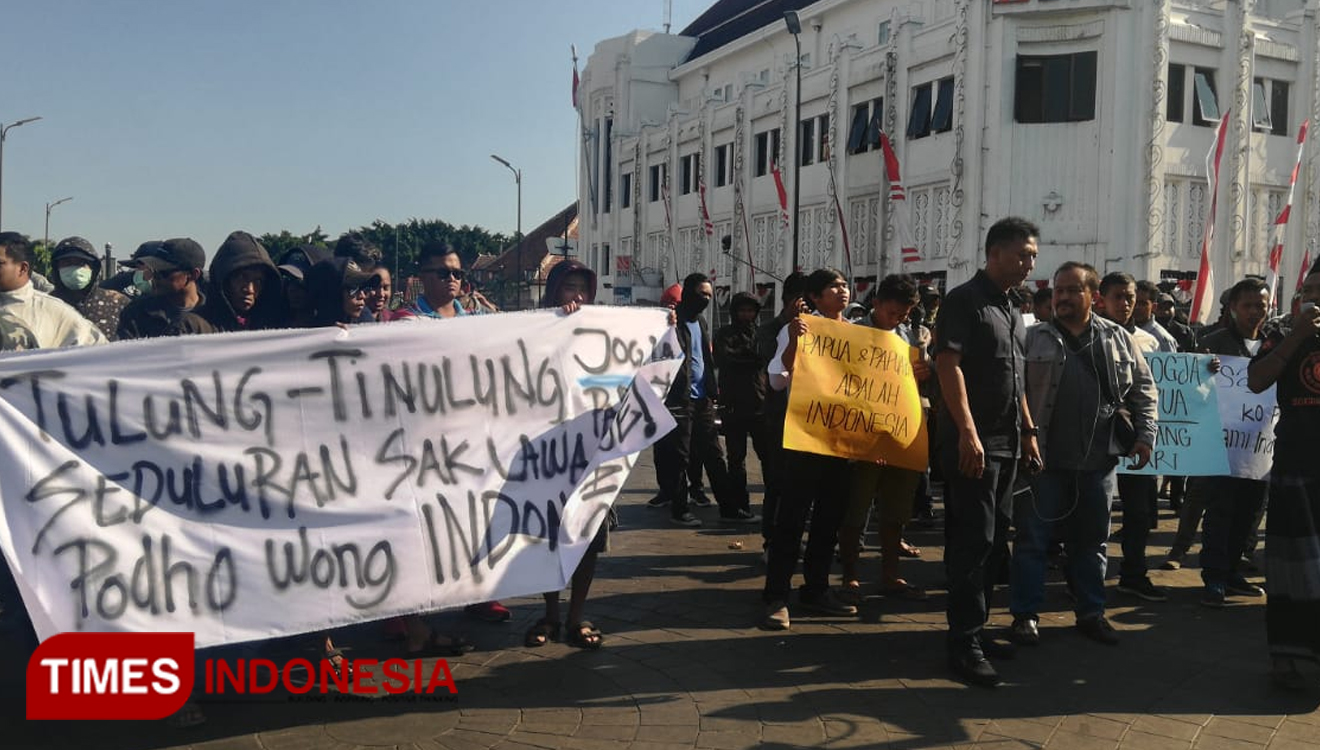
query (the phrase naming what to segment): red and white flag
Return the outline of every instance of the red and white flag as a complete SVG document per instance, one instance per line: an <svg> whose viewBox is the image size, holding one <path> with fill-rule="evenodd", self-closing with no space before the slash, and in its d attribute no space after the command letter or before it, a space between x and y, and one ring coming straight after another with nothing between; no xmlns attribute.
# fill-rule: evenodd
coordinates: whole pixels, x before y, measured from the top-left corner
<svg viewBox="0 0 1320 750"><path fill-rule="evenodd" d="M1290 179L1289 193L1285 204L1274 222L1273 229L1274 240L1269 258L1269 267L1268 282L1270 290L1271 303L1276 309L1280 308L1277 298L1279 273L1284 247L1287 225L1289 220L1295 191L1295 187L1304 153L1306 139L1309 126L1309 119L1300 126L1297 141L1298 145L1296 161Z"/></svg>
<svg viewBox="0 0 1320 750"><path fill-rule="evenodd" d="M894 218L895 228L900 245L902 262L907 263L921 261L921 256L913 237L906 199L906 192L901 180L899 162L886 133L880 132L880 139L889 187L890 209Z"/></svg>
<svg viewBox="0 0 1320 750"><path fill-rule="evenodd" d="M1207 177L1211 187L1211 200L1203 239L1199 270L1194 290L1190 318L1191 322L1207 323L1214 307L1215 288L1212 259L1219 181L1219 170L1225 145L1227 132L1231 117L1231 110L1223 113L1219 126L1214 146L1207 155Z"/></svg>
<svg viewBox="0 0 1320 750"><path fill-rule="evenodd" d="M790 219L788 209L787 194L781 172L777 163L772 165L772 174L776 188L781 211L781 216L784 228L788 228Z"/></svg>
<svg viewBox="0 0 1320 750"><path fill-rule="evenodd" d="M700 208L704 231L707 237L713 236L714 232L714 225L710 217L706 201L706 187L704 181L699 184L699 192Z"/></svg>
<svg viewBox="0 0 1320 750"><path fill-rule="evenodd" d="M1301 266L1299 270L1294 294L1300 294L1303 284L1305 278L1308 274L1309 269L1311 265L1311 258L1309 248L1305 253Z"/></svg>

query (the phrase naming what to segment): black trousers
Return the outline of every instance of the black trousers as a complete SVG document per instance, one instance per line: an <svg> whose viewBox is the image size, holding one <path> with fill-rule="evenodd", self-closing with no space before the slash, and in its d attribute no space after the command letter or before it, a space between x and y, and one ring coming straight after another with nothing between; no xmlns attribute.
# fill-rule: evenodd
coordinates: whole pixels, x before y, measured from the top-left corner
<svg viewBox="0 0 1320 750"><path fill-rule="evenodd" d="M1123 558L1120 568L1120 582L1138 582L1147 578L1146 550L1151 527L1152 511L1158 496L1158 477L1150 476L1118 474L1117 479L1117 489L1122 502L1122 537L1121 546Z"/></svg>
<svg viewBox="0 0 1320 750"><path fill-rule="evenodd" d="M676 427L655 445L656 473L661 495L669 500L672 516L677 518L688 512L687 473L691 462L698 462L704 467L722 515L730 516L746 506L746 498L739 499L731 490L723 452L719 444L714 421L714 409L708 398L690 400L682 407L670 407L670 412L677 422Z"/></svg>
<svg viewBox="0 0 1320 750"><path fill-rule="evenodd" d="M777 402L769 402L767 406L764 419L765 446L766 452L762 454L758 449L758 456L761 460L763 479L766 488L762 503L762 533L764 543L767 549L772 539L779 500L784 491L785 463L785 455L786 451L783 447L783 438L786 415L782 407L778 407Z"/></svg>
<svg viewBox="0 0 1320 750"><path fill-rule="evenodd" d="M964 650L976 644L986 621L995 584L1008 556L1007 535L1013 512L1013 494L1017 460L1012 458L988 456L981 478L969 478L958 470L958 446L954 440L941 448L940 460L945 482L945 534L947 542L945 561L949 591L947 600L948 644L952 651Z"/></svg>
<svg viewBox="0 0 1320 750"><path fill-rule="evenodd" d="M1240 569L1242 555L1247 547L1260 510L1265 505L1269 482L1233 477L1214 477L1215 489L1207 494L1205 512L1202 524L1202 548L1200 554L1203 582L1207 584L1224 584L1242 576Z"/></svg>
<svg viewBox="0 0 1320 750"><path fill-rule="evenodd" d="M728 473L732 492L750 505L747 483L746 463L749 438L764 472L767 464L771 459L768 434L764 417L759 415L725 415L723 421Z"/></svg>
<svg viewBox="0 0 1320 750"><path fill-rule="evenodd" d="M847 459L784 449L782 458L786 485L775 510L776 516L770 541L766 580L763 597L766 602L787 601L807 521L810 515L810 532L803 560L803 596L817 597L826 591L840 524L848 503L849 469Z"/></svg>

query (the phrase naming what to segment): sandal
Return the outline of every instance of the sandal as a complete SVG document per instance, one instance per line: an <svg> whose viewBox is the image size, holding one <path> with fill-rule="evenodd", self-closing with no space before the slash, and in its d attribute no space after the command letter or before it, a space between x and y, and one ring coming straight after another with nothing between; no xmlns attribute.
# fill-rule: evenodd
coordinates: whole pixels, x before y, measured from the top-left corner
<svg viewBox="0 0 1320 750"><path fill-rule="evenodd" d="M177 729L184 729L199 726L206 722L206 717L194 700L188 699L179 710L164 720L171 727Z"/></svg>
<svg viewBox="0 0 1320 750"><path fill-rule="evenodd" d="M574 625L566 623L566 642L575 647L590 650L595 650L600 648L603 642L603 637L600 631L590 621L584 620Z"/></svg>
<svg viewBox="0 0 1320 750"><path fill-rule="evenodd" d="M861 591L860 583L855 580L851 580L844 583L842 587L836 590L836 594L841 601L855 606L860 605L863 598Z"/></svg>
<svg viewBox="0 0 1320 750"><path fill-rule="evenodd" d="M405 658L424 658L432 656L460 656L474 650L474 646L461 636L444 636L433 630L425 641L420 647L411 650L405 649L404 654Z"/></svg>
<svg viewBox="0 0 1320 750"><path fill-rule="evenodd" d="M530 648L541 647L552 641L559 641L561 624L544 617L537 621L526 633L524 639L524 646Z"/></svg>
<svg viewBox="0 0 1320 750"><path fill-rule="evenodd" d="M882 596L914 601L926 601L928 598L927 592L922 588L906 582L902 582L884 586L880 588L879 592Z"/></svg>
<svg viewBox="0 0 1320 750"><path fill-rule="evenodd" d="M899 547L899 556L906 558L921 558L921 550L907 543L906 540L901 540Z"/></svg>

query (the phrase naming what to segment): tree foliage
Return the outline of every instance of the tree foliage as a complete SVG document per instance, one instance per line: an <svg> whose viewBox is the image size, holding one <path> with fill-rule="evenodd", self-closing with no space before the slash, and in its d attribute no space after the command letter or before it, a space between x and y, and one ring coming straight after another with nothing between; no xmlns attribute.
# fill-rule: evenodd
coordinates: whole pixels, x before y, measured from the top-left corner
<svg viewBox="0 0 1320 750"><path fill-rule="evenodd" d="M412 218L396 225L379 220L351 231L360 232L382 251L384 266L392 270L397 267L405 276L415 268L417 256L423 246L434 240L443 240L456 248L466 267L470 267L479 254L499 253L512 242L512 238L506 235L467 225L456 227L442 220ZM333 250L337 237L329 237L318 227L309 234L296 235L282 229L278 234L266 233L258 238L276 260L289 250L301 244L310 243Z"/></svg>

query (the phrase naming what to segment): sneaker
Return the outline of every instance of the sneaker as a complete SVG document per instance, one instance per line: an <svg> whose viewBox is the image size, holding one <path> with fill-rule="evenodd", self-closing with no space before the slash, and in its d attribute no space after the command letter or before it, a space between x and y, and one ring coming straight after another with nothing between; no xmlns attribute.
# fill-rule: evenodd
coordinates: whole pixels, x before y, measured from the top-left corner
<svg viewBox="0 0 1320 750"><path fill-rule="evenodd" d="M781 600L777 600L766 604L765 615L761 623L762 628L768 630L790 630L790 619L788 607L785 602Z"/></svg>
<svg viewBox="0 0 1320 750"><path fill-rule="evenodd" d="M648 507L657 508L667 507L669 504L669 500L660 493L652 498L646 503Z"/></svg>
<svg viewBox="0 0 1320 750"><path fill-rule="evenodd" d="M761 516L754 513L747 509L740 509L730 516L721 515L719 520L723 523L738 524L748 524L759 523L761 520Z"/></svg>
<svg viewBox="0 0 1320 750"><path fill-rule="evenodd" d="M998 673L981 652L974 650L969 650L963 652L950 655L950 667L955 674L969 683L981 687L994 688L1001 684Z"/></svg>
<svg viewBox="0 0 1320 750"><path fill-rule="evenodd" d="M1250 582L1243 577L1239 577L1226 582L1225 589L1227 594L1257 598L1264 596L1265 592L1263 588Z"/></svg>
<svg viewBox="0 0 1320 750"><path fill-rule="evenodd" d="M1186 553L1184 551L1172 548L1166 560L1162 563L1161 568L1165 570L1175 571L1181 569L1183 559Z"/></svg>
<svg viewBox="0 0 1320 750"><path fill-rule="evenodd" d="M1200 602L1204 606L1215 608L1224 608L1226 605L1226 590L1224 585L1220 584L1205 584Z"/></svg>
<svg viewBox="0 0 1320 750"><path fill-rule="evenodd" d="M689 511L675 517L671 517L671 523L681 526L690 527L698 527L702 526L702 521Z"/></svg>
<svg viewBox="0 0 1320 750"><path fill-rule="evenodd" d="M819 614L830 616L855 616L858 611L856 606L842 601L833 590L828 589L821 594L809 597L799 593L799 600L803 609Z"/></svg>
<svg viewBox="0 0 1320 750"><path fill-rule="evenodd" d="M1168 600L1167 592L1163 589L1154 585L1148 577L1133 581L1120 581L1117 587L1118 592L1136 596L1144 600L1154 602L1164 602Z"/></svg>
<svg viewBox="0 0 1320 750"><path fill-rule="evenodd" d="M465 613L469 616L488 622L496 623L509 621L512 612L497 600L465 606Z"/></svg>
<svg viewBox="0 0 1320 750"><path fill-rule="evenodd" d="M1029 615L1020 615L1015 617L1009 632L1009 637L1011 641L1019 645L1028 646L1038 645L1040 639L1037 618Z"/></svg>
<svg viewBox="0 0 1320 750"><path fill-rule="evenodd" d="M1097 642L1107 645L1118 645L1119 639L1117 632L1103 615L1077 621L1076 628L1081 634Z"/></svg>
<svg viewBox="0 0 1320 750"><path fill-rule="evenodd" d="M692 505L696 507L709 507L713 505L713 501L705 494L701 488L692 488L689 493L689 498Z"/></svg>

